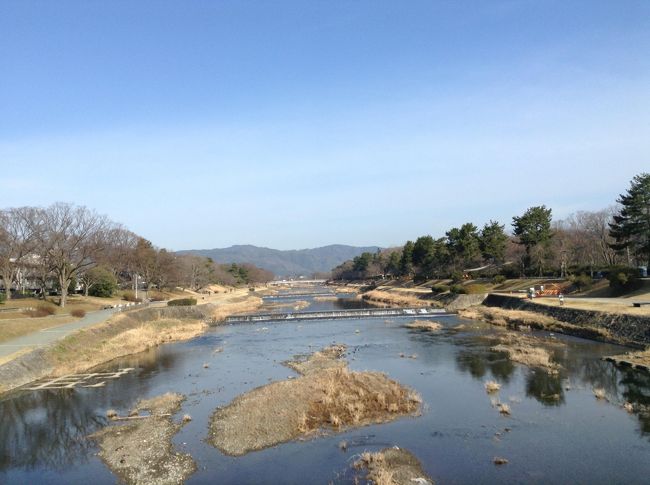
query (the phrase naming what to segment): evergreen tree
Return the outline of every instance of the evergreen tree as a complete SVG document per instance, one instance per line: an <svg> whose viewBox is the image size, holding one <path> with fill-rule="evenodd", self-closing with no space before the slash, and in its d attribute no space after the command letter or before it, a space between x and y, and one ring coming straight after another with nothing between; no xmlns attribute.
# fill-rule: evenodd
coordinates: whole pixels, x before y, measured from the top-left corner
<svg viewBox="0 0 650 485"><path fill-rule="evenodd" d="M413 257L414 243L411 241L407 241L403 248L401 257L400 262L400 275L410 275L413 270Z"/></svg>
<svg viewBox="0 0 650 485"><path fill-rule="evenodd" d="M490 222L484 225L479 236L479 243L482 256L485 260L498 264L504 261L507 241L508 237L505 232L505 226L498 223L498 222L490 220Z"/></svg>
<svg viewBox="0 0 650 485"><path fill-rule="evenodd" d="M428 236L422 236L417 239L413 247L413 252L412 261L415 266L422 266L425 261L433 254L434 250L434 241L432 237L427 235Z"/></svg>
<svg viewBox="0 0 650 485"><path fill-rule="evenodd" d="M616 241L610 246L617 250L628 249L637 260L650 267L650 174L643 173L634 177L626 194L620 195L617 201L622 207L619 213L613 217L614 221L610 225L610 234Z"/></svg>
<svg viewBox="0 0 650 485"><path fill-rule="evenodd" d="M394 251L389 254L388 260L385 265L384 272L391 275L396 275L400 273L401 259L399 251Z"/></svg>
<svg viewBox="0 0 650 485"><path fill-rule="evenodd" d="M446 232L447 240L447 247L454 264L459 263L463 265L470 264L477 258L480 253L479 244L479 237L476 226L471 223L467 223L458 228L453 228Z"/></svg>
<svg viewBox="0 0 650 485"><path fill-rule="evenodd" d="M551 228L552 211L543 205L529 208L521 217L513 217L513 223L514 233L519 239L519 244L524 245L526 252L525 264L528 268L537 267L540 277L543 272L544 261L548 255L549 244L553 234Z"/></svg>

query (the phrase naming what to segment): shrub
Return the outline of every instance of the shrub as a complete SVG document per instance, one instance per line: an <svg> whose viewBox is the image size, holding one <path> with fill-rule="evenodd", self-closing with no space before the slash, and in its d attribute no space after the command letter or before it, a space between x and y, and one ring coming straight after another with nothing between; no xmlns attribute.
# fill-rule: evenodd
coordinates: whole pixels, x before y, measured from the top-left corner
<svg viewBox="0 0 650 485"><path fill-rule="evenodd" d="M579 275L570 277L570 280L576 287L579 291L590 288L592 285L592 281L591 277L583 273Z"/></svg>
<svg viewBox="0 0 650 485"><path fill-rule="evenodd" d="M35 309L29 311L28 314L30 317L37 318L44 317L52 315L56 312L55 308L50 305L44 304L43 303L38 305Z"/></svg>
<svg viewBox="0 0 650 485"><path fill-rule="evenodd" d="M147 296L150 301L163 301L167 299L165 295L163 293L159 292L150 291Z"/></svg>
<svg viewBox="0 0 650 485"><path fill-rule="evenodd" d="M503 284L506 281L507 277L501 274L498 274L493 277L492 282L497 285L499 285Z"/></svg>
<svg viewBox="0 0 650 485"><path fill-rule="evenodd" d="M171 300L168 302L168 306L189 306L196 305L198 301L194 298L184 298L180 299Z"/></svg>
<svg viewBox="0 0 650 485"><path fill-rule="evenodd" d="M118 283L114 274L109 270L100 266L90 270L92 278L95 280L93 286L91 286L88 293L92 296L99 297L105 297L103 298L111 297L118 287Z"/></svg>
<svg viewBox="0 0 650 485"><path fill-rule="evenodd" d="M508 264L504 265L500 268L500 274L504 276L508 279L513 279L521 277L521 266L518 264Z"/></svg>
<svg viewBox="0 0 650 485"><path fill-rule="evenodd" d="M640 287L641 283L638 272L636 269L628 267L611 267L607 275L607 278L609 282L609 285L615 292L620 293L631 291Z"/></svg>
<svg viewBox="0 0 650 485"><path fill-rule="evenodd" d="M463 280L463 273L461 272L456 271L451 274L451 278L453 283L457 284L462 282Z"/></svg>
<svg viewBox="0 0 650 485"><path fill-rule="evenodd" d="M450 290L450 286L443 284L439 284L431 287L431 289L434 294L438 294L446 292Z"/></svg>
<svg viewBox="0 0 650 485"><path fill-rule="evenodd" d="M134 292L130 291L128 291L123 293L123 299L129 302L142 302L142 299L138 297L139 298L136 298Z"/></svg>
<svg viewBox="0 0 650 485"><path fill-rule="evenodd" d="M71 315L74 317L82 318L86 315L86 311L82 309L75 309L71 311Z"/></svg>
<svg viewBox="0 0 650 485"><path fill-rule="evenodd" d="M6 299L6 297L4 293L0 293L0 305L4 304Z"/></svg>
<svg viewBox="0 0 650 485"><path fill-rule="evenodd" d="M455 294L467 294L467 290L464 286L456 284L456 285L451 286L450 291Z"/></svg>

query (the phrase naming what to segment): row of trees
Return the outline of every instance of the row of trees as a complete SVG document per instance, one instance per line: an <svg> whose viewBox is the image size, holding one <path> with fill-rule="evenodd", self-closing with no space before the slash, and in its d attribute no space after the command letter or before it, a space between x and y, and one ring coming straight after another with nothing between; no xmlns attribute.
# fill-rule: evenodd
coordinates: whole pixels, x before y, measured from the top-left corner
<svg viewBox="0 0 650 485"><path fill-rule="evenodd" d="M6 298L11 298L11 288L38 285L43 296L53 285L61 293L60 305L65 306L69 290L80 283L87 294L102 287L100 293L106 291L108 281L126 288L142 284L146 287L168 288L179 287L197 289L208 284L217 283L229 285L265 282L273 279L273 274L252 265L219 265L208 258L192 255L181 255L156 247L152 243L107 218L85 207L62 203L56 203L46 208L24 207L0 210L0 277L3 282Z"/></svg>
<svg viewBox="0 0 650 485"><path fill-rule="evenodd" d="M618 205L599 211L579 211L562 220L553 221L551 209L543 205L531 207L521 215L513 217L511 233L504 226L493 220L479 228L471 222L449 229L444 236L436 239L428 235L409 241L402 247L389 249L375 253L365 253L335 268L332 275L336 279L361 279L383 275L394 276L414 276L419 279L440 278L475 273L492 275L500 273L510 277L530 275L554 275L565 277L573 273L588 272L593 277L595 271L616 265L635 266L650 266L650 173L634 177L629 190L617 200Z"/></svg>

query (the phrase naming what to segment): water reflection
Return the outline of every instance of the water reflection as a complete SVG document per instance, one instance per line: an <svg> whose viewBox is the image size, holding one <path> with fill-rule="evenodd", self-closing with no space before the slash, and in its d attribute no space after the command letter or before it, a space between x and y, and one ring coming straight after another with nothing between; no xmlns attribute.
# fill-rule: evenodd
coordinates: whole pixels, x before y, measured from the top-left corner
<svg viewBox="0 0 650 485"><path fill-rule="evenodd" d="M543 370L529 370L526 376L526 396L534 398L545 406L559 406L565 404L565 391L560 374L550 374Z"/></svg>
<svg viewBox="0 0 650 485"><path fill-rule="evenodd" d="M599 388L604 389L609 402L614 405L621 405L626 402L632 405L633 412L639 421L641 435L650 437L650 374L632 369L620 369L609 362L600 359L597 355L604 355L623 351L612 346L574 339L568 339L560 345L554 340L546 342L545 347L561 367L559 373L549 373L542 369L522 367L525 373L525 392L527 397L532 398L545 406L561 406L566 404L566 392L576 387L591 389ZM517 367L507 358L506 353L491 351L490 347L497 341L483 334L477 335L450 341L459 347L455 357L457 369L470 375L476 379L481 380L491 377L503 384L510 382Z"/></svg>
<svg viewBox="0 0 650 485"><path fill-rule="evenodd" d="M86 437L107 424L106 409L113 408L126 410L147 392L149 381L146 377L166 369L174 368L176 358L174 354L153 349L120 361L115 361L103 368L112 370L125 365L140 367L137 371L110 382L105 388L86 389L82 388L23 392L0 401L0 471L15 468L31 469L44 467L59 470L88 461L95 444Z"/></svg>
<svg viewBox="0 0 650 485"><path fill-rule="evenodd" d="M489 373L495 378L504 383L509 382L515 370L515 365L501 353L491 352L484 348L474 348L470 349L462 349L457 352L456 357L456 366L460 371L467 372L477 379L483 379Z"/></svg>
<svg viewBox="0 0 650 485"><path fill-rule="evenodd" d="M45 466L54 469L63 469L75 463L85 461L92 444L84 437L106 424L106 419L96 413L96 405L76 390L63 390L34 392L17 399L12 399L0 402L0 470L18 467L28 469Z"/></svg>
<svg viewBox="0 0 650 485"><path fill-rule="evenodd" d="M630 369L626 369L620 372L621 375L620 384L623 388L622 395L625 401L632 404L634 412L638 419L640 424L640 433L646 436L650 436L650 374Z"/></svg>

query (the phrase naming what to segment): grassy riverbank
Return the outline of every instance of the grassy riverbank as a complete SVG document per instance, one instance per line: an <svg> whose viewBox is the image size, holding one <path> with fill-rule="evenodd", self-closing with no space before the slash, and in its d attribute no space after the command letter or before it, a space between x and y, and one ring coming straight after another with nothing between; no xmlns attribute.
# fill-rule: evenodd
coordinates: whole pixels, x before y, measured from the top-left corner
<svg viewBox="0 0 650 485"><path fill-rule="evenodd" d="M440 303L431 300L427 300L414 295L397 293L386 289L383 290L377 289L363 293L360 295L363 300L369 303L381 306L396 306L400 307L423 306L431 306L442 307ZM427 295L431 295L430 291Z"/></svg>
<svg viewBox="0 0 650 485"><path fill-rule="evenodd" d="M165 343L187 340L200 335L208 327L207 320L222 320L234 313L253 311L262 306L262 300L256 296L242 295L240 291L217 298L213 298L211 303L192 307L174 307L150 308L117 315L106 322L77 332L61 340L50 349L48 356L54 364L53 375L82 372L98 365L126 355L134 354Z"/></svg>
<svg viewBox="0 0 650 485"><path fill-rule="evenodd" d="M617 343L621 343L620 340L611 335L606 329L594 326L580 326L560 321L548 316L538 313L530 311L505 309L496 307L479 306L475 306L464 310L459 310L458 314L463 318L484 321L499 326L519 329L524 328L535 329L567 334L596 340Z"/></svg>
<svg viewBox="0 0 650 485"><path fill-rule="evenodd" d="M262 299L253 295L246 289L239 289L232 292L206 297L205 304L187 307L150 307L117 314L107 321L78 331L58 341L51 346L15 355L13 359L0 365L0 392L4 392L41 378L82 372L120 357L137 353L162 344L190 339L204 332L208 325L207 321L221 321L231 314L254 311L262 305Z"/></svg>

